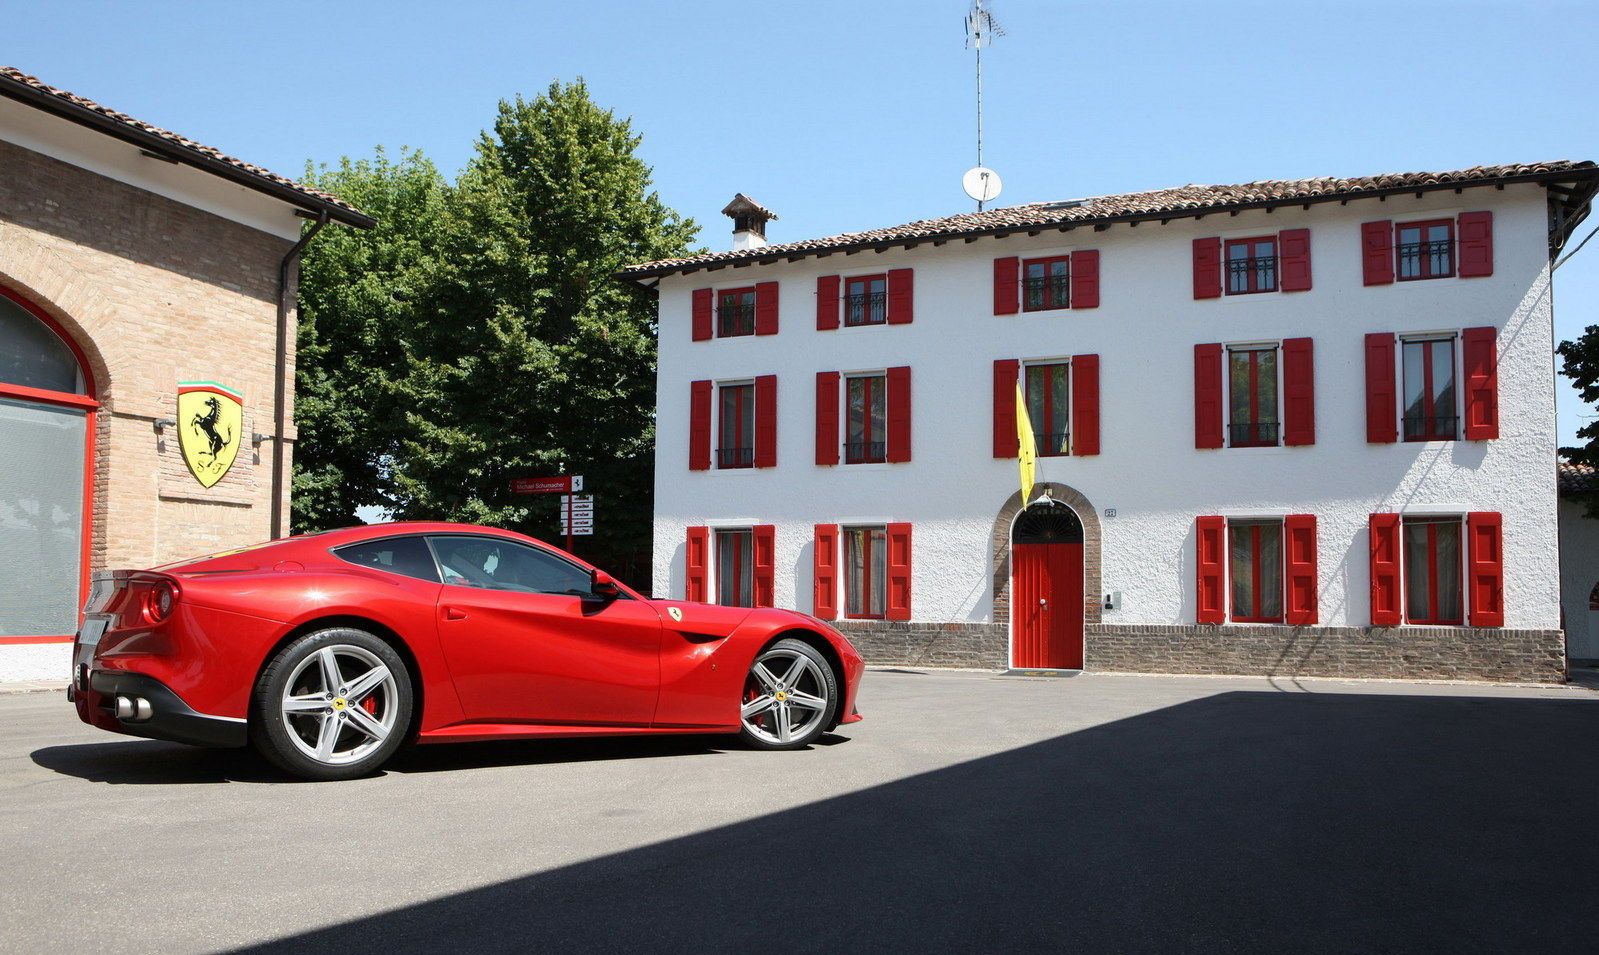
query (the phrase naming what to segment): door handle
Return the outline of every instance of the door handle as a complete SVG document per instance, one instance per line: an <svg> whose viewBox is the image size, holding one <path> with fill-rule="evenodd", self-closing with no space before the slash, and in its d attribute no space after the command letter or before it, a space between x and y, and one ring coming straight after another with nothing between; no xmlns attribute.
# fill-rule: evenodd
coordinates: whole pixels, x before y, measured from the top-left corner
<svg viewBox="0 0 1599 955"><path fill-rule="evenodd" d="M447 606L444 609L444 616L446 620L462 620L467 619L467 614L465 611L455 607Z"/></svg>

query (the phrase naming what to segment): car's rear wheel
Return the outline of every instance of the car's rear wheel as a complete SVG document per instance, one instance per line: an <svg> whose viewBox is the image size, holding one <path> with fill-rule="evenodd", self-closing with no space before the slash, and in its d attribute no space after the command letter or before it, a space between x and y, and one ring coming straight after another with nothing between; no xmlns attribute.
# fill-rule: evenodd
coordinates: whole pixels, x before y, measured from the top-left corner
<svg viewBox="0 0 1599 955"><path fill-rule="evenodd" d="M404 743L410 723L413 703L409 672L403 660L388 643L365 631L340 627L311 632L288 645L268 664L254 690L249 737L265 758L291 774L313 780L352 779L377 770Z"/></svg>
<svg viewBox="0 0 1599 955"><path fill-rule="evenodd" d="M746 679L741 700L741 737L753 746L765 749L794 749L808 745L825 732L832 723L839 696L837 681L830 665L814 647L800 640L785 638L774 643L756 658Z"/></svg>

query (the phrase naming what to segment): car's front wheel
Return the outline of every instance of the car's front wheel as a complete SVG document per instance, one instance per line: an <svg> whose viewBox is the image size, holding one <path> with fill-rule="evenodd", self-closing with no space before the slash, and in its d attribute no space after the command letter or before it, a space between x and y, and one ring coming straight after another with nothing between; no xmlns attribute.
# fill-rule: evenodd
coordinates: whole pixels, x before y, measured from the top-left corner
<svg viewBox="0 0 1599 955"><path fill-rule="evenodd" d="M409 673L403 660L388 643L365 631L339 627L309 633L286 646L264 669L253 694L250 739L267 760L293 775L315 780L351 779L377 770L403 744L410 724L413 702Z"/></svg>
<svg viewBox="0 0 1599 955"><path fill-rule="evenodd" d="M813 742L831 726L839 695L837 680L830 665L814 647L798 639L784 638L765 649L755 660L746 679L741 704L741 737L752 745L765 749L796 749Z"/></svg>

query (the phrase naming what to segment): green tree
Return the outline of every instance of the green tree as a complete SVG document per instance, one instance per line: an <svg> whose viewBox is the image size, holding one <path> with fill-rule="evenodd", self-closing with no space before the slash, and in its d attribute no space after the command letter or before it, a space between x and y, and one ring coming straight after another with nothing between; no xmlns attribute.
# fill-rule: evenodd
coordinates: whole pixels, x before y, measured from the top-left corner
<svg viewBox="0 0 1599 955"><path fill-rule="evenodd" d="M1562 360L1562 372L1577 386L1582 400L1590 406L1599 405L1599 325L1589 325L1577 340L1561 342L1557 350ZM1584 443L1580 446L1561 447L1561 453L1568 461L1593 467L1599 467L1599 419L1578 428L1577 435ZM1584 501L1587 517L1599 518L1599 493L1589 492Z"/></svg>
<svg viewBox="0 0 1599 955"><path fill-rule="evenodd" d="M372 160L343 159L337 168L307 168L306 183L340 196L378 218L376 229L325 228L306 249L301 265L295 418L298 426L293 479L293 528L304 531L359 523L355 510L366 505L392 510L396 503L389 470L401 437L397 384L409 368L404 341L436 284L440 231L451 190L436 168L420 152L405 151L393 162L380 149Z"/></svg>

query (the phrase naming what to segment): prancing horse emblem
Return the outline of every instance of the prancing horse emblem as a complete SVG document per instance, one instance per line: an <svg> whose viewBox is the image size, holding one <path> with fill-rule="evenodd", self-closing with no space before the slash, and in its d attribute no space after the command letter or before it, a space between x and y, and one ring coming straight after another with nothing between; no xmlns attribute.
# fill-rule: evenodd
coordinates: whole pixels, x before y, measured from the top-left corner
<svg viewBox="0 0 1599 955"><path fill-rule="evenodd" d="M681 608L674 606L670 606L667 608L669 616L673 619L674 622L681 622L683 619L683 612Z"/></svg>
<svg viewBox="0 0 1599 955"><path fill-rule="evenodd" d="M242 426L242 397L232 389L214 382L180 382L178 391L179 442L186 465L203 487L210 488L224 477L236 459Z"/></svg>

